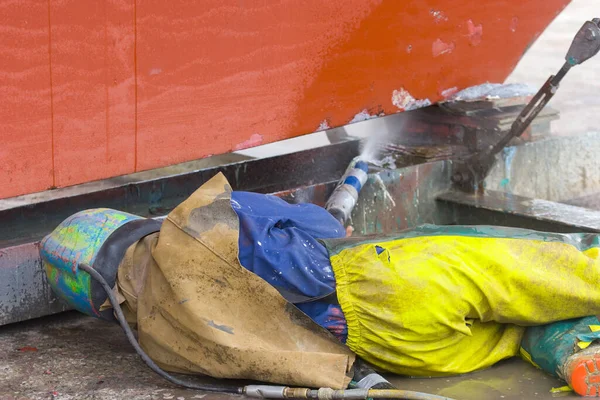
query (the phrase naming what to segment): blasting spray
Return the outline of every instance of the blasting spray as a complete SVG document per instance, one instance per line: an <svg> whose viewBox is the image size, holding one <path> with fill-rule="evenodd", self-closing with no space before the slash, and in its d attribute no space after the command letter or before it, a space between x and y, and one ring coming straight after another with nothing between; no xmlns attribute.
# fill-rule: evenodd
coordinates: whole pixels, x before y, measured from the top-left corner
<svg viewBox="0 0 600 400"><path fill-rule="evenodd" d="M359 193L367 180L368 166L366 162L356 159L354 159L350 164L346 172L340 181L325 205L325 209L330 213L345 226L351 215L353 209L357 202Z"/></svg>

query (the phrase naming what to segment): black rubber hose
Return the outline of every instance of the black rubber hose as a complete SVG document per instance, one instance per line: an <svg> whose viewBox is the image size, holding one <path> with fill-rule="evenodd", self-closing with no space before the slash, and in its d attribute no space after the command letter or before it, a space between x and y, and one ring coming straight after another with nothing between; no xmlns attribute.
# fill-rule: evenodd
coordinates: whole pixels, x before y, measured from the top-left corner
<svg viewBox="0 0 600 400"><path fill-rule="evenodd" d="M172 383L189 389L200 390L210 392L216 392L238 394L243 394L243 387L223 384L203 384L190 382L182 380L171 375L162 369L146 354L137 341L133 333L126 320L119 303L114 295L113 290L103 277L98 272L88 265L83 264L79 264L79 268L89 274L95 280L99 282L105 291L115 312L116 316L121 327L125 333L130 343L138 354L150 369L166 380Z"/></svg>

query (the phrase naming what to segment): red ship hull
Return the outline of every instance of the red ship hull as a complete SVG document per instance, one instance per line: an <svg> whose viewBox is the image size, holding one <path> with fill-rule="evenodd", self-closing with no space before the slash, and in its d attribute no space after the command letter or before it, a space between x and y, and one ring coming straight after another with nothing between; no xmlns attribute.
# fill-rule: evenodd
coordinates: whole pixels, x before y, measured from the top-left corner
<svg viewBox="0 0 600 400"><path fill-rule="evenodd" d="M3 31L0 71L0 138L0 197L8 197L130 173L276 141L315 131L324 121L331 127L347 124L362 109L372 114L395 113L415 104L410 99L436 102L457 90L488 81L503 82L528 47L570 0L368 0L252 1L114 0L105 2L61 0L47 2L0 0L0 25Z"/></svg>

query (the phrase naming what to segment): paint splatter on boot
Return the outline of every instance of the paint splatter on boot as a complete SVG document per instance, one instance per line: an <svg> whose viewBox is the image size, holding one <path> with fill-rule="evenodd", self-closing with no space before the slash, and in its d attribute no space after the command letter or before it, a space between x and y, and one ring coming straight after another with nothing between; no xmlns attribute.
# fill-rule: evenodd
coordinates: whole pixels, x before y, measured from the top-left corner
<svg viewBox="0 0 600 400"><path fill-rule="evenodd" d="M600 345L595 344L570 356L567 360L564 367L564 375L567 382L573 389L577 393L583 396L600 397Z"/></svg>

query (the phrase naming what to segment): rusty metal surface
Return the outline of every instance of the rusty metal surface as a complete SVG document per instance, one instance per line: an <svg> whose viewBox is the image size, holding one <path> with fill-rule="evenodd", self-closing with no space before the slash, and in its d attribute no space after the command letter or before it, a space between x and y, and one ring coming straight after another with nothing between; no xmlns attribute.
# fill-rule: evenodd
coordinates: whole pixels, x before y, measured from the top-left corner
<svg viewBox="0 0 600 400"><path fill-rule="evenodd" d="M438 201L441 207L446 209L448 213L452 215L454 223L470 225L475 224L509 226L519 227L544 231L565 233L574 232L600 232L600 211L591 210L584 208L545 200L528 198L507 193L492 191L486 191L481 194L472 194L459 191L452 191L438 196Z"/></svg>
<svg viewBox="0 0 600 400"><path fill-rule="evenodd" d="M447 190L450 186L450 176L451 170L449 162L445 161L416 165L394 170L388 170L369 175L369 179L363 188L357 204L352 215L352 223L357 233L365 235L397 231L426 223L444 224L449 223L448 214L436 207L435 200L437 195Z"/></svg>
<svg viewBox="0 0 600 400"><path fill-rule="evenodd" d="M450 216L445 209L441 209L436 206L435 200L438 195L447 191L451 187L450 176L450 165L446 160L437 162L414 165L394 170L386 170L370 174L367 181L363 187L356 206L353 211L351 223L357 234L367 235L401 230L427 223L445 224L451 222ZM293 204L309 202L323 206L338 182L334 181L276 193L276 195Z"/></svg>

